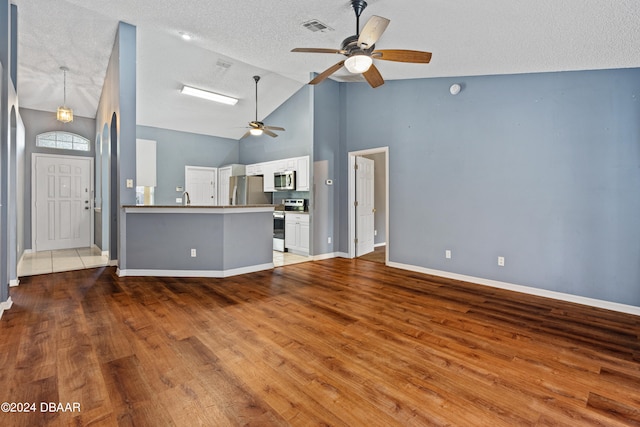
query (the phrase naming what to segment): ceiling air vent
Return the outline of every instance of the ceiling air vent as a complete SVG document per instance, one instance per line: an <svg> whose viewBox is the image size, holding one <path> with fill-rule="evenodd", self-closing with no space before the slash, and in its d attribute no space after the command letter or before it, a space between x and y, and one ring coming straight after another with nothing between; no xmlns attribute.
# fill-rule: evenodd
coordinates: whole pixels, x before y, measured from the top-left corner
<svg viewBox="0 0 640 427"><path fill-rule="evenodd" d="M221 68L226 69L230 68L232 64L223 60L219 59L218 59L216 63L216 66Z"/></svg>
<svg viewBox="0 0 640 427"><path fill-rule="evenodd" d="M316 19L314 19L303 23L302 26L313 32L318 32L333 31L333 29L325 24Z"/></svg>

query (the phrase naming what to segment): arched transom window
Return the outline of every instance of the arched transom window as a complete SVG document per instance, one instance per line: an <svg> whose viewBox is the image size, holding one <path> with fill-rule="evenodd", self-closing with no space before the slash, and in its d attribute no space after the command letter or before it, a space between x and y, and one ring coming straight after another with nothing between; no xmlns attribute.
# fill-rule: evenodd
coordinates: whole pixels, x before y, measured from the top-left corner
<svg viewBox="0 0 640 427"><path fill-rule="evenodd" d="M51 131L53 132L48 132L37 135L36 140L36 146L50 148L67 150L86 151L90 151L90 142L88 139L76 134L60 131Z"/></svg>

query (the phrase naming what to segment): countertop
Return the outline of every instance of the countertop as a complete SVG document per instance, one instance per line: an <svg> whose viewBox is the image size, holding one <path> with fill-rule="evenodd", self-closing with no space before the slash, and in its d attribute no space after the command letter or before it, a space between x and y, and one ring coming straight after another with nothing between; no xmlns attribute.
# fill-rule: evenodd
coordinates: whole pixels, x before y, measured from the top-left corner
<svg viewBox="0 0 640 427"><path fill-rule="evenodd" d="M251 205L229 205L217 206L195 205L122 205L122 208L138 208L159 209L176 208L205 209L246 208L263 208L274 207L278 205L266 204L253 204Z"/></svg>

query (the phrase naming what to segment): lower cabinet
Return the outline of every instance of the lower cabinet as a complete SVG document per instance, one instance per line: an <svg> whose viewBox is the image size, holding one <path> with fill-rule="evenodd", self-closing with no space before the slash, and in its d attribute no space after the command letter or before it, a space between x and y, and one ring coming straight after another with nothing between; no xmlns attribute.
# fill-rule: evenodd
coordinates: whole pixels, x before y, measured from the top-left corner
<svg viewBox="0 0 640 427"><path fill-rule="evenodd" d="M309 255L310 237L309 214L290 213L286 212L285 215L285 247L288 251L305 255Z"/></svg>

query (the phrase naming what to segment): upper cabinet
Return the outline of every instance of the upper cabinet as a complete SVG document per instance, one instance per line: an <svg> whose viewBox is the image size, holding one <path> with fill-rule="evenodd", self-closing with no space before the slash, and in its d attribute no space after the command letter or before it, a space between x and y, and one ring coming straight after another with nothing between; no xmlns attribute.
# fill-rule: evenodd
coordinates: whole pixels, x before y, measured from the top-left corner
<svg viewBox="0 0 640 427"><path fill-rule="evenodd" d="M246 165L246 175L261 175L264 177L263 182L265 192L275 192L274 177L274 173L288 171L296 171L296 191L310 191L309 164L310 160L309 156L303 156L301 157L291 158L272 161Z"/></svg>
<svg viewBox="0 0 640 427"><path fill-rule="evenodd" d="M304 156L295 159L296 169L296 191L310 191L310 187L309 166L310 161L309 156Z"/></svg>

